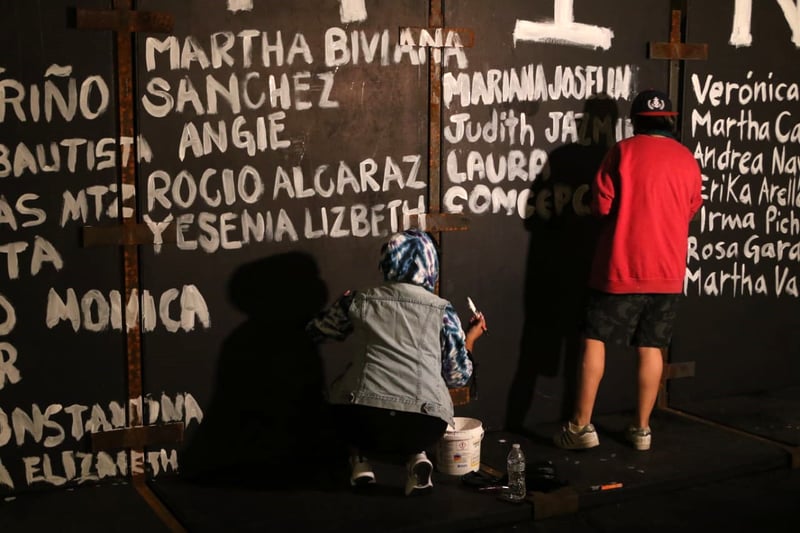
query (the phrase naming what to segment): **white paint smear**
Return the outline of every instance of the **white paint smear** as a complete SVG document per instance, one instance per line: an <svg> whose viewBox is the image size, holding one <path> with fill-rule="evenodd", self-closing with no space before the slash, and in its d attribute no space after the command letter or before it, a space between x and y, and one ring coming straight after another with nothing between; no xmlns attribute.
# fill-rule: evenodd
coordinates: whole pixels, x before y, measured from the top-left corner
<svg viewBox="0 0 800 533"><path fill-rule="evenodd" d="M514 30L514 44L520 41L524 41L568 44L590 48L601 48L607 51L611 46L611 41L614 37L614 32L607 28L585 24L557 24L533 22L526 20L518 20Z"/></svg>
<svg viewBox="0 0 800 533"><path fill-rule="evenodd" d="M752 0L735 0L731 34L729 40L729 44L738 47L747 47L751 46L753 39L751 31L752 11ZM800 3L796 0L776 0L782 11L785 19L792 32L792 36L791 40L795 47L800 48Z"/></svg>
<svg viewBox="0 0 800 533"><path fill-rule="evenodd" d="M340 0L340 10L341 20L343 23L356 22L360 22L367 19L367 12L364 0ZM227 0L227 9L232 12L245 11L251 11L253 8L253 0Z"/></svg>
<svg viewBox="0 0 800 533"><path fill-rule="evenodd" d="M60 77L69 77L72 73L72 66L62 66L54 64L47 69L45 73L45 77L53 76Z"/></svg>
<svg viewBox="0 0 800 533"><path fill-rule="evenodd" d="M792 42L796 47L800 48L800 1L796 0L777 0L783 12L785 18L792 32Z"/></svg>
<svg viewBox="0 0 800 533"><path fill-rule="evenodd" d="M253 8L253 0L227 0L227 9L232 12L245 11L251 11Z"/></svg>
<svg viewBox="0 0 800 533"><path fill-rule="evenodd" d="M611 46L611 41L614 35L610 29L596 26L581 24L557 25L550 23L537 23L521 20L516 23L513 35L515 44L520 41L543 42L559 43L608 50Z"/></svg>
<svg viewBox="0 0 800 533"><path fill-rule="evenodd" d="M593 48L610 49L614 34L611 29L594 25L574 23L573 0L555 0L554 9L554 20L550 22L535 22L524 20L517 20L513 34L514 43L521 41L558 43Z"/></svg>
<svg viewBox="0 0 800 533"><path fill-rule="evenodd" d="M341 23L360 22L367 19L367 12L365 4L365 0L340 0L340 7Z"/></svg>
<svg viewBox="0 0 800 533"><path fill-rule="evenodd" d="M734 11L732 32L729 41L730 44L737 47L744 46L749 46L752 42L752 36L750 31L752 11L752 4L751 0L736 0Z"/></svg>

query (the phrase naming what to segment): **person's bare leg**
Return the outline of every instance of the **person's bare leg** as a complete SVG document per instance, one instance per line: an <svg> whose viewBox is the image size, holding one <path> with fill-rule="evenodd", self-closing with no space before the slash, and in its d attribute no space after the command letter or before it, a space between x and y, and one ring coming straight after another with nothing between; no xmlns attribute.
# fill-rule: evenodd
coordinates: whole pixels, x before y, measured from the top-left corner
<svg viewBox="0 0 800 533"><path fill-rule="evenodd" d="M663 362L662 349L653 347L638 347L638 354L639 359L638 370L638 402L636 416L636 422L638 427L643 428L649 428L650 417L656 402L661 380L663 369Z"/></svg>
<svg viewBox="0 0 800 533"><path fill-rule="evenodd" d="M604 373L605 357L605 346L602 341L594 339L583 339L583 356L579 380L575 413L572 422L579 426L584 426L590 422L598 389Z"/></svg>

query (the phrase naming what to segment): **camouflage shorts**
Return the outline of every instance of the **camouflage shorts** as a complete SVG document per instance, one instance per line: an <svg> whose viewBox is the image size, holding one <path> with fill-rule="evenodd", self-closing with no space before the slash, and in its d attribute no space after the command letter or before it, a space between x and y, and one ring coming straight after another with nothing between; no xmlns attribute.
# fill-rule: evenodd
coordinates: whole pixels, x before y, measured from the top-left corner
<svg viewBox="0 0 800 533"><path fill-rule="evenodd" d="M629 345L636 346L666 348L670 343L681 294L611 294L598 291L591 291L588 298L584 326L584 335L588 338L600 340L607 343L624 335L624 339Z"/></svg>

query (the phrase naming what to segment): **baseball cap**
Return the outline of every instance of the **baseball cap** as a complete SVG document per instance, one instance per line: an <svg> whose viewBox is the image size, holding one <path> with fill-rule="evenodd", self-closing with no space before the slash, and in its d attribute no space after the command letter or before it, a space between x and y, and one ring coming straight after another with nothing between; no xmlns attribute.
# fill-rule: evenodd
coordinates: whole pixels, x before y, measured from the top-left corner
<svg viewBox="0 0 800 533"><path fill-rule="evenodd" d="M648 89L640 92L635 98L631 107L631 115L650 116L674 116L679 113L672 111L672 104L668 95L664 92L652 89Z"/></svg>

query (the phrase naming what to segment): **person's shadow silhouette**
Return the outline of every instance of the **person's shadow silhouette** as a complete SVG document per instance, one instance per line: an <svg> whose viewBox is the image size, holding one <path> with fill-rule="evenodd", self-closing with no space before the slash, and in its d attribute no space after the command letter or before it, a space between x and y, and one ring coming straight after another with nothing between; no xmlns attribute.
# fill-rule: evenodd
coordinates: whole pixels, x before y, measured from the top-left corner
<svg viewBox="0 0 800 533"><path fill-rule="evenodd" d="M546 406L536 414L540 417L554 416L563 419L571 417L580 355L580 326L597 225L590 212L590 184L606 153L616 140L615 131L619 111L614 101L605 95L596 95L586 102L583 115L577 122L578 141L558 147L549 154L548 165L534 181L529 196L530 215L524 222L530 237L524 295L524 323L517 368L508 393L505 427L526 434L525 421L535 399L537 383L541 377L557 377L563 360L564 391L557 413L548 413Z"/></svg>
<svg viewBox="0 0 800 533"><path fill-rule="evenodd" d="M320 278L317 266L311 257L302 253L288 253L269 257L244 265L235 272L228 285L230 301L248 316L223 343L218 363L215 389L203 421L181 455L181 476L190 481L267 488L290 488L315 484L321 486L336 478L334 471L338 457L346 457L346 453L338 449L327 411L324 368L318 350L304 331L306 323L320 310L327 300L327 287Z"/></svg>

